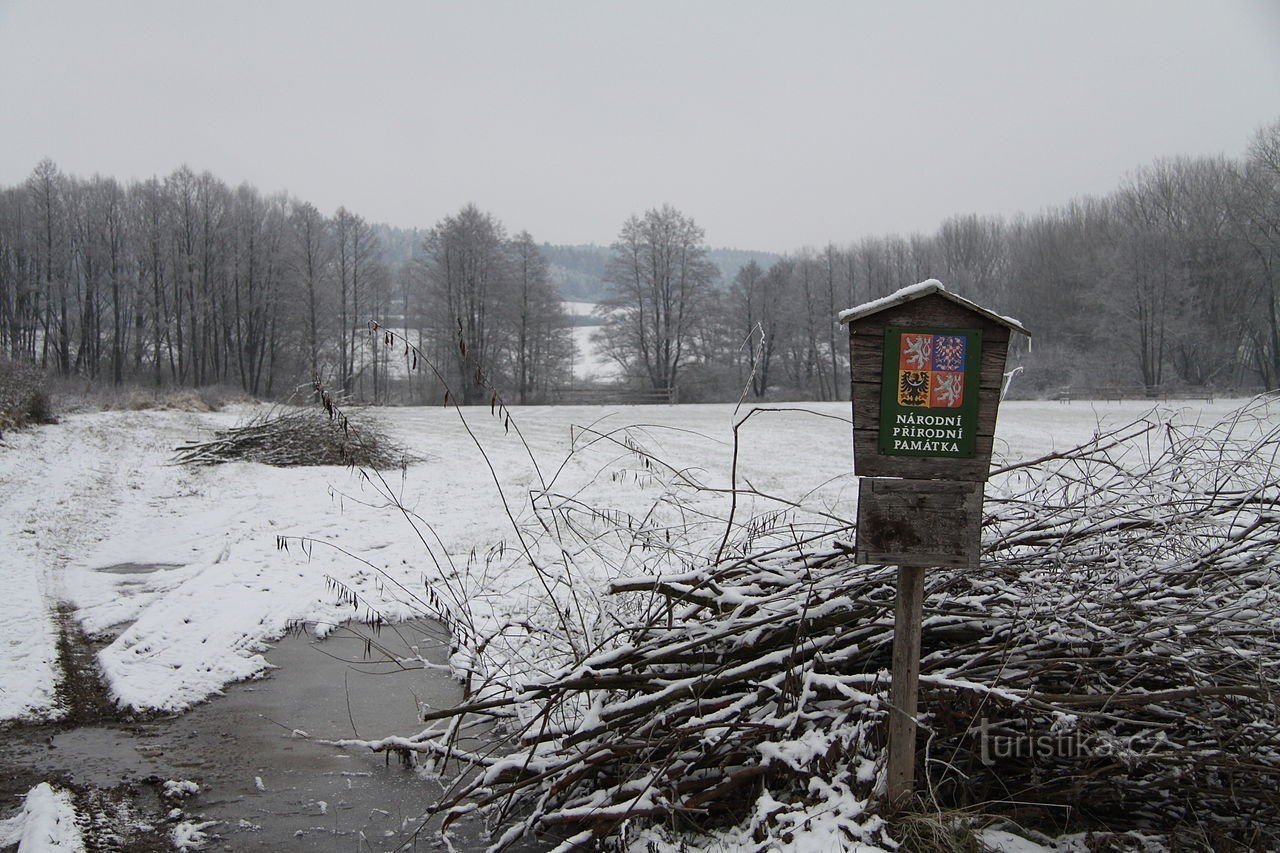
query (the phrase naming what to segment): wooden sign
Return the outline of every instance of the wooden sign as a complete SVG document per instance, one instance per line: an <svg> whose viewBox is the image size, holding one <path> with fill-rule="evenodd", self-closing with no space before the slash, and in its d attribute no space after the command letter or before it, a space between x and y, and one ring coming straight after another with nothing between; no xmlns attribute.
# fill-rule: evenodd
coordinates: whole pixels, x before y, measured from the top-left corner
<svg viewBox="0 0 1280 853"><path fill-rule="evenodd" d="M1021 325L947 291L933 280L902 289L893 295L843 312L839 319L849 326L854 434L855 473L862 476L985 481L988 473L1010 332L1028 333ZM909 360L903 350L903 335L928 334L930 347L941 338L945 354L954 352L954 342L945 338L964 337L964 370L946 370L956 364L953 355L934 362L932 348L927 363L919 357ZM888 405L890 395L896 402L903 379L912 383L911 405ZM950 406L958 372L962 374L961 406ZM961 417L962 441L932 430L955 430L955 416ZM922 342L908 338L907 345L919 352ZM924 393L922 372L932 384ZM948 442L945 448L928 442Z"/></svg>
<svg viewBox="0 0 1280 853"><path fill-rule="evenodd" d="M965 481L930 481L883 478L861 478L857 525L856 557L860 563L904 566L977 568L979 557L979 531L981 523L983 488L981 483Z"/></svg>
<svg viewBox="0 0 1280 853"><path fill-rule="evenodd" d="M903 805L913 792L917 734L916 718L925 567L978 567L983 488L988 472L1010 332L1030 333L1018 323L946 291L939 281L930 280L842 313L839 320L849 325L854 433L854 470L861 478L855 553L859 562L898 566L888 734L887 797L891 808Z"/></svg>

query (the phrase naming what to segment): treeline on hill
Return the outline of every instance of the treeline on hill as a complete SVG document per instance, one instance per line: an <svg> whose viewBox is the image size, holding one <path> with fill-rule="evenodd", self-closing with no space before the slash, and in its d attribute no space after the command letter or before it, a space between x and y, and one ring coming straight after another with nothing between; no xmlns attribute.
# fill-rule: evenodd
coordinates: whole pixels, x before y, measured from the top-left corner
<svg viewBox="0 0 1280 853"><path fill-rule="evenodd" d="M112 178L68 176L44 160L21 186L0 189L0 352L65 376L166 386L234 385L257 396L284 397L316 377L338 391L369 402L438 402L447 381L461 402L487 402L496 389L508 403L552 401L573 384L574 347L560 298L600 301L600 350L622 367L623 381L638 388L678 392L682 400L736 399L745 388L752 397L836 399L847 395L847 352L835 312L927 278L1020 320L1036 333L1034 354L1013 353L1026 369L1012 390L1026 396L1117 385L1154 391L1183 388L1247 389L1280 387L1280 122L1258 132L1242 161L1220 157L1164 160L1136 171L1115 192L1010 221L973 215L951 217L932 235L878 237L783 255L709 249L694 220L667 206L628 218L612 248L539 246L526 231L511 237L493 215L468 206L424 232L372 224L343 207L328 217L309 203L181 168L168 176L123 185ZM373 319L417 344L441 372L413 371L368 328Z"/></svg>

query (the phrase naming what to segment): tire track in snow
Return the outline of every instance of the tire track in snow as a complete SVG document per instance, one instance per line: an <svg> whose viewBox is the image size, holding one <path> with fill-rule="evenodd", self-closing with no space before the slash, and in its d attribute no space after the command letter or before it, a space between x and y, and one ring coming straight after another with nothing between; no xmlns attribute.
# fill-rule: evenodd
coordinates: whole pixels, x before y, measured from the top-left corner
<svg viewBox="0 0 1280 853"><path fill-rule="evenodd" d="M9 435L0 450L0 587L5 597L5 618L0 619L0 720L59 717L66 712L57 694L60 681L59 645L62 641L58 610L69 597L67 566L86 555L121 508L120 491L147 451L135 441L129 424L137 425L137 413L102 413L66 416L61 423Z"/></svg>
<svg viewBox="0 0 1280 853"><path fill-rule="evenodd" d="M50 534L60 503L64 503L70 471L53 460L70 452L72 428L60 423L11 436L0 458L0 515L5 520L0 530L0 588L4 588L7 614L0 626L0 719L47 717L54 711L58 653L58 632L54 617L50 589L57 560Z"/></svg>

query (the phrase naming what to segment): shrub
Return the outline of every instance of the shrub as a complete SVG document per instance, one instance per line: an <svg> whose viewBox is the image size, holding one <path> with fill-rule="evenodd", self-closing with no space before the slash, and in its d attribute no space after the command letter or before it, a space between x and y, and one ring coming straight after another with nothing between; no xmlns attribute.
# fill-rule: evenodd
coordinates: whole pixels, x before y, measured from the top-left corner
<svg viewBox="0 0 1280 853"><path fill-rule="evenodd" d="M33 424L51 423L55 421L43 374L37 368L0 356L0 435L7 429L17 429Z"/></svg>

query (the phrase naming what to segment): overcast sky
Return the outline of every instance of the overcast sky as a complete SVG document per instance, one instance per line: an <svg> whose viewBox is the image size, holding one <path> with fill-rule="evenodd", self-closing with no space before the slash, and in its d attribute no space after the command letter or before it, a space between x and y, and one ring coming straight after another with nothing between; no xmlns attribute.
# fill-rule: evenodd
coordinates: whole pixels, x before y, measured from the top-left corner
<svg viewBox="0 0 1280 853"><path fill-rule="evenodd" d="M1031 214L1079 195L1107 193L1131 170L1166 155L1242 155L1255 129L1280 119L1280 4L1272 0L1159 0L1155 2L748 2L741 0L666 2L161 2L0 0L0 186L17 184L46 156L71 174L138 178L166 174L181 164L268 191L284 189L330 213L342 204L371 220L425 227L472 201L508 225L553 243L611 242L627 215L668 202L695 218L713 245L781 251L887 233L932 232L949 214Z"/></svg>

